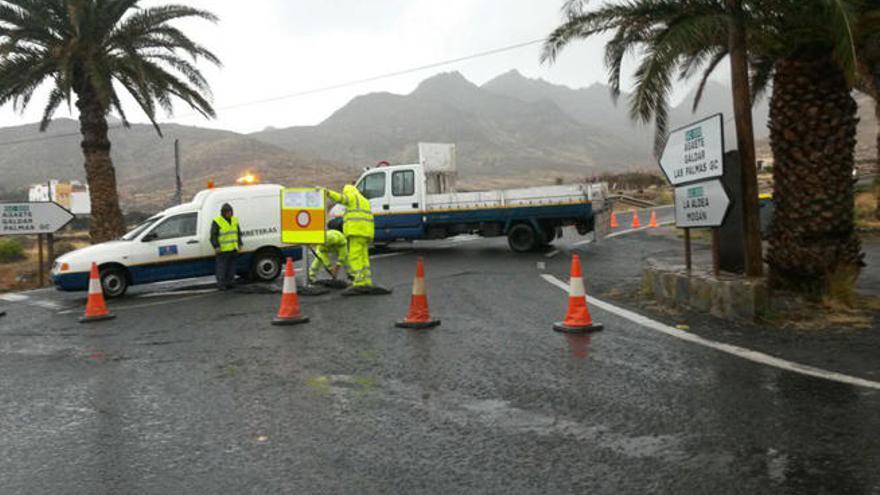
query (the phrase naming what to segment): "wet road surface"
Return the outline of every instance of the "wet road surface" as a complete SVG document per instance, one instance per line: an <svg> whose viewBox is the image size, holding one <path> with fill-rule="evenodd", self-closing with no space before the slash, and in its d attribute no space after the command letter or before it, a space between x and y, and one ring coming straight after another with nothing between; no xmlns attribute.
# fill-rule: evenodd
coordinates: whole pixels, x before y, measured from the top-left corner
<svg viewBox="0 0 880 495"><path fill-rule="evenodd" d="M408 247L374 261L376 279L395 290L391 297L350 299L334 294L300 300L312 323L290 329L269 325L279 303L278 294L198 292L172 296L136 297L109 304L118 315L115 321L88 326L75 323L83 296L37 293L28 298L53 304L6 303L9 314L0 321L0 479L4 493L403 493L880 493L880 392L780 370L666 336L594 307L593 318L605 324L606 331L585 337L563 336L550 328L565 313L566 295L539 275L568 276L567 249L556 256L511 254L502 240L465 240ZM428 332L404 331L392 325L406 313L416 254L425 255L430 308L443 325ZM625 254L637 266L639 253L625 251L622 238L574 247L583 254L589 287L603 286L615 276L600 269Z"/></svg>

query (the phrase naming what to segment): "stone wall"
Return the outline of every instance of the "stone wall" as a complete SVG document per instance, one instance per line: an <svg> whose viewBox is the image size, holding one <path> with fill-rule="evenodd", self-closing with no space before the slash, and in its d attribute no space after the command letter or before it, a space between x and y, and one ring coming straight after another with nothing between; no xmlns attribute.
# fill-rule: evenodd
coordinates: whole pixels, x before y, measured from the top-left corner
<svg viewBox="0 0 880 495"><path fill-rule="evenodd" d="M643 268L641 283L641 293L643 297L652 299L665 306L673 308L681 308L710 313L716 317L747 320L752 321L766 313L769 307L769 294L765 279L749 279L744 277L724 274L717 278L710 271L695 269L689 274L683 265L668 264L648 258Z"/></svg>

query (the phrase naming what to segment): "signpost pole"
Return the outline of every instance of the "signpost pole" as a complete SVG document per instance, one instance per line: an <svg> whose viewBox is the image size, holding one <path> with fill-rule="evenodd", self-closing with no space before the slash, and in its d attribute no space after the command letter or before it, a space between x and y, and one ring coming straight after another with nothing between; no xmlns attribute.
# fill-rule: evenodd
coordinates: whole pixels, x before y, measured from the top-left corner
<svg viewBox="0 0 880 495"><path fill-rule="evenodd" d="M685 255L686 268L689 273L692 271L692 262L691 239L691 235L690 228L684 228Z"/></svg>
<svg viewBox="0 0 880 495"><path fill-rule="evenodd" d="M54 234L50 233L46 235L47 239L47 260L50 267L51 267L54 261L55 256L54 251Z"/></svg>
<svg viewBox="0 0 880 495"><path fill-rule="evenodd" d="M43 243L43 234L38 234L38 278L38 286L41 287L44 285L44 266Z"/></svg>
<svg viewBox="0 0 880 495"><path fill-rule="evenodd" d="M716 228L712 228L712 251L713 271L713 275L717 278L720 274L720 239L719 230L716 226Z"/></svg>

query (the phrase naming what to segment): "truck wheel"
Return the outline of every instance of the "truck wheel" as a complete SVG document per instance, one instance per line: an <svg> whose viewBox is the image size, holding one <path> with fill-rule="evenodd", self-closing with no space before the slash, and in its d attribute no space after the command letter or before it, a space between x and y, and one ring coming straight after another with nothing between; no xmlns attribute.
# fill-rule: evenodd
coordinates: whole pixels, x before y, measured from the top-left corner
<svg viewBox="0 0 880 495"><path fill-rule="evenodd" d="M251 275L251 280L262 282L269 282L276 279L281 272L282 263L281 258L277 252L272 250L263 250L256 253L252 262Z"/></svg>
<svg viewBox="0 0 880 495"><path fill-rule="evenodd" d="M111 266L109 267L101 268L99 274L102 290L105 298L111 299L123 296L126 292L129 284L125 270L119 267Z"/></svg>
<svg viewBox="0 0 880 495"><path fill-rule="evenodd" d="M516 224L508 231L508 244L513 251L519 253L524 253L533 250L537 245L537 234L532 226L527 224Z"/></svg>

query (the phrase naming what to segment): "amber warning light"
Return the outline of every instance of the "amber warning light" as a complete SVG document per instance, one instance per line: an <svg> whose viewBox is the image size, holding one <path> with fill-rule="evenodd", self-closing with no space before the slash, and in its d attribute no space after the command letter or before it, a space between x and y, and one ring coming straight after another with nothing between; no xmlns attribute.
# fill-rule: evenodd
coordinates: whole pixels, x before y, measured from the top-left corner
<svg viewBox="0 0 880 495"><path fill-rule="evenodd" d="M248 185L257 184L259 181L258 177L253 174L249 172L247 172L236 180L237 183L243 185Z"/></svg>

